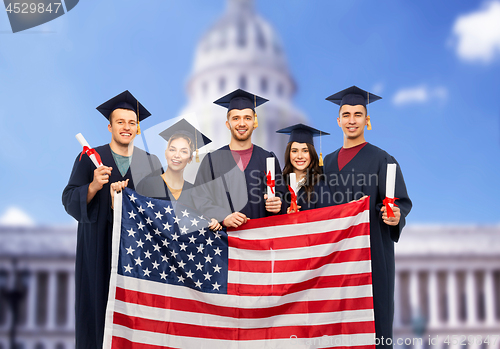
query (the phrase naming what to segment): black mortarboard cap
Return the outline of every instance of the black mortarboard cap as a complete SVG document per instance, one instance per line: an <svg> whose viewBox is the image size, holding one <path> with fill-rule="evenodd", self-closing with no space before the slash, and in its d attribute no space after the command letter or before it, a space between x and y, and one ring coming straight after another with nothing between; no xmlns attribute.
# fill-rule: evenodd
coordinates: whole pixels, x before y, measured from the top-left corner
<svg viewBox="0 0 500 349"><path fill-rule="evenodd" d="M255 107L259 106L263 104L268 101L267 99L260 97L248 92L241 89L237 89L215 101L214 103L224 107L228 108L228 111L234 109L243 110L241 109L251 108L255 113Z"/></svg>
<svg viewBox="0 0 500 349"><path fill-rule="evenodd" d="M290 135L288 143L293 142L304 143L308 143L314 146L313 137L318 136L329 135L329 133L321 131L306 125L300 123L295 125L284 128L275 132Z"/></svg>
<svg viewBox="0 0 500 349"><path fill-rule="evenodd" d="M326 98L328 100L332 102L341 106L341 108L344 104L351 105L362 105L366 107L367 104L374 102L382 98L378 96L361 89L356 86L353 86L346 89L336 93Z"/></svg>
<svg viewBox="0 0 500 349"><path fill-rule="evenodd" d="M212 141L193 126L189 122L184 119L182 119L163 131L159 135L167 141L169 140L171 136L178 134L184 135L190 138L195 145L197 149L202 147L212 142Z"/></svg>
<svg viewBox="0 0 500 349"><path fill-rule="evenodd" d="M138 116L140 121L144 120L152 114L127 90L105 102L96 108L102 114L109 120L111 113L116 109L126 109L134 111Z"/></svg>

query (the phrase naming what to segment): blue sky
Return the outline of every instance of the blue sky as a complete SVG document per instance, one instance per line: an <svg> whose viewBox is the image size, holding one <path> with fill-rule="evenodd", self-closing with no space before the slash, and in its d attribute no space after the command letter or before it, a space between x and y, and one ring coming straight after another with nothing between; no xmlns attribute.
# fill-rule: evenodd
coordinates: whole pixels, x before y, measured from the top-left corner
<svg viewBox="0 0 500 349"><path fill-rule="evenodd" d="M256 11L271 23L283 42L290 70L299 87L293 103L308 115L312 125L333 134L323 139L323 153L329 153L342 145L342 134L336 123L337 107L323 99L329 95L354 84L383 96L382 100L369 106L374 130L366 132L366 140L390 152L400 162L414 207L408 219L409 223L480 224L500 224L499 211L500 85L500 2L440 1L384 1L276 0L270 1L256 0ZM82 132L92 146L108 143L110 139L106 121L94 108L103 101L126 89L146 100L148 109L163 120L177 115L186 102L185 83L190 72L196 44L206 30L219 18L226 8L226 0L196 1L153 0L148 2L107 0L96 2L82 0L72 11L53 21L23 32L12 34L6 13L0 14L0 116L4 131L0 141L0 166L4 199L0 204L0 216L12 206L20 208L39 225L67 224L73 221L65 212L61 202L61 193L68 180L74 159L80 149L74 137L76 133Z"/></svg>

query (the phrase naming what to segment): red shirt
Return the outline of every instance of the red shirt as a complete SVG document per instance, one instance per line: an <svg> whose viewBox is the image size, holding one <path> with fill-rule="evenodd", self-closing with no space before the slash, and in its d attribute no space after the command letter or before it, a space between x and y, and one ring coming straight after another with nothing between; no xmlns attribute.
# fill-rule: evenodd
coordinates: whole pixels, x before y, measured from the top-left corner
<svg viewBox="0 0 500 349"><path fill-rule="evenodd" d="M245 170L249 162L252 155L253 147L253 143L252 145L249 149L241 150L231 150L234 159L241 171Z"/></svg>
<svg viewBox="0 0 500 349"><path fill-rule="evenodd" d="M368 143L366 142L363 143L358 145L350 148L341 148L338 155L338 163L339 171L349 162L357 155L357 153Z"/></svg>

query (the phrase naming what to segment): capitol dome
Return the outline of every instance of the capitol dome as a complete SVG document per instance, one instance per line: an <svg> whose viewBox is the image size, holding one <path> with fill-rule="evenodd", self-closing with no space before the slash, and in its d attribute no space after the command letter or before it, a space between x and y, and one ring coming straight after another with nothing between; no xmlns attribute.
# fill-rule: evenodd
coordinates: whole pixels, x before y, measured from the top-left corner
<svg viewBox="0 0 500 349"><path fill-rule="evenodd" d="M214 141L206 150L214 150L230 142L230 135L225 126L226 112L219 106L212 104L216 99L238 88L246 90L271 101L258 108L259 126L252 135L252 142L267 150L274 151L282 163L283 155L287 140L286 136L276 136L275 130L300 122L307 122L305 116L292 105L292 99L296 90L296 85L289 71L283 46L278 36L269 23L256 13L253 0L228 0L225 12L218 21L209 28L197 45L192 70L187 82L188 105L182 110L181 115L196 115L195 120L187 119L195 122L206 135Z"/></svg>

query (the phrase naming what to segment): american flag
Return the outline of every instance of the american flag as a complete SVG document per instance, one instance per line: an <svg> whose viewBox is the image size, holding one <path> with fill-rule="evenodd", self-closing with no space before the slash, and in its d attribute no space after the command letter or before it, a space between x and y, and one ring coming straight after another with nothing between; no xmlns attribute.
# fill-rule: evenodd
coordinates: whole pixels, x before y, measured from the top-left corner
<svg viewBox="0 0 500 349"><path fill-rule="evenodd" d="M214 232L207 228L209 220L191 209L171 202L143 197L129 189L124 189L122 206L121 195L115 200L112 271L106 319L104 348L134 348L147 349L170 348L331 348L374 348L375 334L371 278L369 227L369 198L343 205L266 218L250 220L237 230Z"/></svg>

